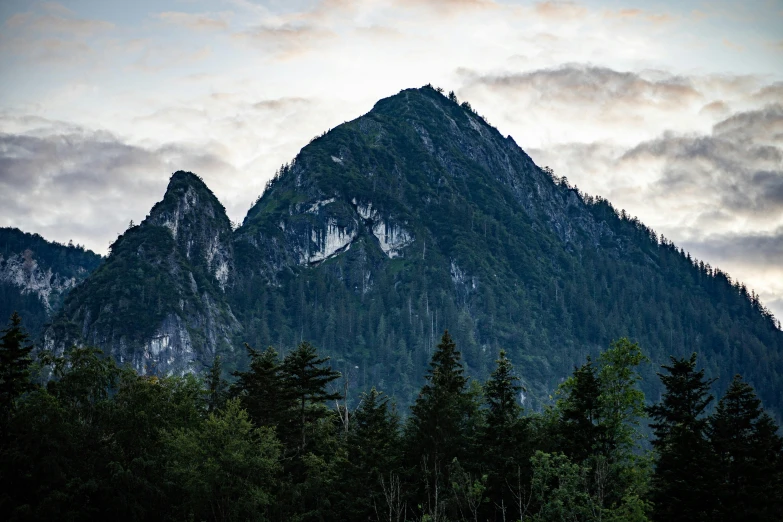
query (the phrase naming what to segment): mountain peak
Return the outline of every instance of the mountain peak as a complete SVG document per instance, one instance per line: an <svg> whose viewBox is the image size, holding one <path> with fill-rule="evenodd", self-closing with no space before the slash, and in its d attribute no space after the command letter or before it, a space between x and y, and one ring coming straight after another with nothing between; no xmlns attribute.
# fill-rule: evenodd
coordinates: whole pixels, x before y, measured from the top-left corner
<svg viewBox="0 0 783 522"><path fill-rule="evenodd" d="M215 230L221 235L226 233L230 234L231 226L224 207L200 177L191 172L177 171L171 177L164 198L153 207L144 223L163 226L169 229L176 241L184 225L188 228L195 226L200 229L207 228Z"/></svg>
<svg viewBox="0 0 783 522"><path fill-rule="evenodd" d="M180 170L175 172L171 175L167 191L170 191L180 186L191 186L195 188L209 190L201 177L196 174L189 171L184 171Z"/></svg>

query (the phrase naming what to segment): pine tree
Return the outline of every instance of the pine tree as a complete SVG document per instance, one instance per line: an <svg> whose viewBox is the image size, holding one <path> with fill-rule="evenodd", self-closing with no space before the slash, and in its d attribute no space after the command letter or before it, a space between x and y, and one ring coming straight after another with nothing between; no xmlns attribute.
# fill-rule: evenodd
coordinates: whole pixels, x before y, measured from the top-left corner
<svg viewBox="0 0 783 522"><path fill-rule="evenodd" d="M237 379L230 388L230 394L234 397L238 397L241 401L243 408L247 410L250 418L256 426L278 426L278 434L283 442L288 443L287 430L291 428L290 415L294 403L285 385L278 353L271 345L262 353L245 344L250 360L249 370L245 372L234 372L233 374Z"/></svg>
<svg viewBox="0 0 783 522"><path fill-rule="evenodd" d="M344 470L345 478L343 482L345 489L349 491L347 512L352 520L367 520L375 518L377 513L394 514L395 503L392 497L392 486L399 481L400 438L398 417L389 408L389 398L372 387L371 392L363 394L360 405L353 417L351 426L347 438L347 458Z"/></svg>
<svg viewBox="0 0 783 522"><path fill-rule="evenodd" d="M717 456L719 486L717 492L719 497L718 514L712 519L722 521L741 520L751 522L783 519L783 440L777 433L777 427L769 415L762 411L761 404L752 387L737 374L709 420L710 439Z"/></svg>
<svg viewBox="0 0 783 522"><path fill-rule="evenodd" d="M221 408L226 401L228 384L222 377L222 370L221 357L217 354L214 358L212 366L209 369L207 377L207 384L208 392L207 403L208 411L211 412Z"/></svg>
<svg viewBox="0 0 783 522"><path fill-rule="evenodd" d="M518 491L511 491L511 488L519 489L520 481L528 476L531 453L527 433L527 422L521 418L522 409L519 400L522 387L518 384L519 379L513 373L513 365L507 357L505 351L501 350L494 370L484 387L484 399L486 407L486 420L481 434L482 466L487 472L487 486L486 495L489 500L487 507L489 511L500 511L502 517L505 510L510 510L515 503L515 495Z"/></svg>
<svg viewBox="0 0 783 522"><path fill-rule="evenodd" d="M715 503L715 483L712 468L714 457L706 435L707 419L703 414L714 397L708 393L714 379L705 379L704 370L696 371L696 353L688 359L671 357L671 365L662 367L669 374L657 373L666 389L660 403L649 408L650 415L654 421L651 425L655 437L651 444L656 451L656 467L652 482L652 496L655 519L663 521L686 521L709 520L711 511Z"/></svg>
<svg viewBox="0 0 783 522"><path fill-rule="evenodd" d="M599 400L601 393L601 389L598 377L598 371L589 356L586 363L575 369L573 373L560 387L558 391L561 397L557 402L557 410L559 414L557 426L557 443L558 449L566 454L573 462L582 463L596 451L599 445L599 441L603 440L605 428L601 423L601 408Z"/></svg>
<svg viewBox="0 0 783 522"><path fill-rule="evenodd" d="M8 418L14 408L16 399L25 392L30 390L32 386L30 382L30 366L32 361L30 356L33 346L29 342L29 338L21 325L21 319L15 311L10 318L10 324L3 332L0 342L0 413L2 417L3 427L7 422Z"/></svg>
<svg viewBox="0 0 783 522"><path fill-rule="evenodd" d="M449 333L445 331L432 357L425 384L411 409L411 414L407 428L408 465L414 468L420 468L422 472L420 476L424 482L418 490L425 492L426 498L419 499L425 513L436 518L446 505L446 488L449 483L447 468L455 458L462 462L468 460L471 445L470 416L474 408L470 401L471 396L466 389L467 381L461 361L461 355Z"/></svg>
<svg viewBox="0 0 783 522"><path fill-rule="evenodd" d="M329 383L339 378L340 374L330 368L321 366L330 358L319 358L315 348L309 342L301 342L296 349L285 357L281 369L286 393L295 401L298 412L296 423L301 435L300 453L306 446L306 434L307 426L328 415L328 410L322 407L324 402L341 398L340 393L329 393L326 388Z"/></svg>

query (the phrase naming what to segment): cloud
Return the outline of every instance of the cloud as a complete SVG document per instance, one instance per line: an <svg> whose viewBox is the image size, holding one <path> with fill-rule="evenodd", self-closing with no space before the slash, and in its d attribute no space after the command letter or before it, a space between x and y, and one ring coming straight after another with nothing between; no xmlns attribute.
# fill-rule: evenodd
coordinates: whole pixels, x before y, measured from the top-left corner
<svg viewBox="0 0 783 522"><path fill-rule="evenodd" d="M468 11L491 9L498 7L498 3L493 0L393 0L396 5L407 8L421 8L434 11L442 15L446 14L450 15Z"/></svg>
<svg viewBox="0 0 783 522"><path fill-rule="evenodd" d="M233 169L216 156L208 152L179 144L170 144L154 148L147 148L126 143L107 131L70 130L69 132L36 136L27 134L0 134L0 221L6 226L17 226L27 231L40 233L50 239L65 241L70 240L95 247L97 251L104 252L116 235L124 230L130 220L141 221L153 204L162 197L169 175L180 168L206 173L208 177L233 174Z"/></svg>
<svg viewBox="0 0 783 522"><path fill-rule="evenodd" d="M726 38L723 38L722 43L725 47L734 51L742 52L745 48L741 45L734 42Z"/></svg>
<svg viewBox="0 0 783 522"><path fill-rule="evenodd" d="M58 4L43 4L42 9L36 12L31 11L14 14L5 21L0 37L0 52L24 58L30 61L50 65L70 65L88 62L95 59L96 51L93 42L96 38L108 36L115 28L114 24L101 20L78 18L73 12Z"/></svg>
<svg viewBox="0 0 783 522"><path fill-rule="evenodd" d="M629 72L622 72L602 67L579 65L568 65L555 68L537 70L518 74L478 75L463 71L469 85L480 84L489 88L512 90L516 93L525 92L534 92L536 96L543 100L555 100L561 103L579 106L586 104L615 104L650 105L675 107L687 104L701 96L687 78L669 75L656 79L648 79L637 73Z"/></svg>
<svg viewBox="0 0 783 522"><path fill-rule="evenodd" d="M779 319L783 319L783 263L783 226L775 230L764 233L711 233L702 238L680 242L682 246L696 257L705 260L727 272L734 278L743 282L761 296L762 303Z"/></svg>
<svg viewBox="0 0 783 522"><path fill-rule="evenodd" d="M71 11L58 4L45 4L43 13L27 12L14 14L6 20L5 25L8 30L23 32L27 34L34 32L50 35L57 34L76 37L86 37L114 29L114 24L101 20L79 18Z"/></svg>
<svg viewBox="0 0 783 522"><path fill-rule="evenodd" d="M287 59L305 54L319 48L325 43L337 38L337 34L329 29L319 27L311 25L298 25L285 24L277 26L262 25L249 28L234 35L237 39L257 48L261 49L280 59Z"/></svg>
<svg viewBox="0 0 783 522"><path fill-rule="evenodd" d="M748 264L766 265L771 264L780 266L780 262L783 258L783 226L769 233L755 233L745 234L739 233L717 234L710 234L701 239L689 241L688 246L701 252L708 258L738 261Z"/></svg>
<svg viewBox="0 0 783 522"><path fill-rule="evenodd" d="M162 48L149 46L144 48L141 54L132 65L133 68L146 72L153 73L185 66L205 60L212 55L212 51L211 47L207 46L192 50L180 49L174 47L168 48Z"/></svg>
<svg viewBox="0 0 783 522"><path fill-rule="evenodd" d="M468 99L494 122L505 123L521 132L514 137L525 146L539 148L559 142L592 142L619 139L629 145L651 138L671 127L674 118L681 127L684 114L697 114L705 104L711 101L692 78L653 71L633 72L580 64L571 64L553 68L539 69L523 72L482 73L465 69L458 70L458 75L464 82L458 93L460 97ZM503 109L500 114L493 112L490 107L499 99L503 100ZM707 126L693 118L699 125L695 130L702 130ZM490 106L489 110L480 109L486 104Z"/></svg>
<svg viewBox="0 0 783 522"><path fill-rule="evenodd" d="M644 21L656 24L665 24L675 21L676 19L673 15L666 13L654 13L636 8L617 9L616 11L610 10L605 11L604 16L609 19L617 19L621 21Z"/></svg>
<svg viewBox="0 0 783 522"><path fill-rule="evenodd" d="M233 13L192 13L168 11L159 13L155 17L167 23L199 31L219 31L229 29L229 21Z"/></svg>
<svg viewBox="0 0 783 522"><path fill-rule="evenodd" d="M535 3L533 10L535 14L541 17L553 20L564 20L577 19L585 16L588 12L586 8L574 2L562 1L547 1Z"/></svg>

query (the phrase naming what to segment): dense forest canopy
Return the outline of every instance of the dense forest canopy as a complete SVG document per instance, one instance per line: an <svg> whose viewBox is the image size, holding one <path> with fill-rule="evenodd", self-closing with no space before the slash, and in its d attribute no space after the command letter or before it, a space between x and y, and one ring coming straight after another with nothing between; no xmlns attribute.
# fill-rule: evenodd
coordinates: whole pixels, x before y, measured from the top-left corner
<svg viewBox="0 0 783 522"><path fill-rule="evenodd" d="M640 346L622 337L593 359L588 357L558 388L552 405L537 413L520 405L521 385L512 361L502 350L484 383L466 376L460 349L447 331L434 349L423 385L406 416L375 386L353 407L348 406L345 378L306 341L282 358L272 347L262 351L246 346L250 368L227 375L218 356L205 374L166 377L142 376L91 347L73 347L60 356L33 348L15 313L0 339L0 508L6 520L278 520L565 521L780 520L783 515L783 439L753 390L739 375L720 386L724 391L711 414L711 382L698 367L697 355L674 358L658 372L664 391L659 401L648 400L640 387L640 369L650 362ZM652 420L652 450L642 450L642 424Z"/></svg>

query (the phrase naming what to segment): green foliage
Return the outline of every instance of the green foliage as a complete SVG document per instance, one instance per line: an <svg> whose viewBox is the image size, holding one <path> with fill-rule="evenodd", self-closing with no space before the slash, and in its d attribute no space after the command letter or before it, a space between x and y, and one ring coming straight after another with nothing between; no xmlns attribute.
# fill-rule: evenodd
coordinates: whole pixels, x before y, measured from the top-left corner
<svg viewBox="0 0 783 522"><path fill-rule="evenodd" d="M423 514L437 518L444 508L453 515L456 510L455 499L447 497L447 489L451 484L449 465L456 459L468 463L476 432L475 416L478 412L475 396L467 388L467 380L460 360L461 356L451 336L445 331L432 357L425 384L412 408L406 429L406 461L409 469L418 469L420 485L415 500L416 504L422 506Z"/></svg>
<svg viewBox="0 0 783 522"><path fill-rule="evenodd" d="M751 387L737 377L707 422L704 417L710 382L694 368L696 359L673 359L661 378L667 391L660 404L648 408L654 419L656 471L636 438L638 366L644 359L637 345L621 339L600 356L596 367L588 360L562 385L556 407L543 414L524 412L516 400L520 391L510 359L501 351L490 378L482 385L465 377L457 344L446 331L432 357L428 379L410 413L404 435L390 398L373 388L352 410L327 388L338 376L310 343L303 343L281 361L273 348L260 353L248 348L251 370L239 373L225 401L219 360L202 376L167 377L141 376L91 347L74 347L60 356L42 352L35 363L52 377L43 388L28 381L26 392L16 396L0 451L0 510L8 520L283 520L304 521L429 520L620 521L677 520L678 512L665 509L667 500L691 514L691 520L778 520L781 513L783 442L771 417L764 413ZM574 459L557 448L574 449L566 437L592 425L606 428L587 438L591 445ZM691 473L705 443L711 454L710 473ZM695 500L711 485L716 491L710 502L700 507ZM579 400L581 391L589 392L588 400ZM688 492L697 498L686 503Z"/></svg>
<svg viewBox="0 0 783 522"><path fill-rule="evenodd" d="M658 374L666 389L660 403L649 408L654 438L652 445L656 452L656 469L652 482L652 497L655 507L655 518L659 520L684 521L709 520L711 511L716 502L715 457L707 437L707 427L706 408L713 399L709 392L712 382L704 377L704 370L696 371L696 353L687 359L671 357L670 366L661 366L668 374Z"/></svg>
<svg viewBox="0 0 783 522"><path fill-rule="evenodd" d="M372 387L370 392L362 395L359 406L350 421L346 444L347 453L341 482L347 485L346 490L356 492L348 496L344 508L351 518L357 520L371 519L378 513L393 512L395 506L387 496L391 495L390 484L401 472L401 438L398 416L389 409L389 398Z"/></svg>
<svg viewBox="0 0 783 522"><path fill-rule="evenodd" d="M780 519L783 514L783 438L777 433L778 429L771 417L761 409L761 402L750 385L746 383L737 374L719 402L709 422L710 441L717 456L717 511L712 519L722 521L736 519L741 512L743 520L756 521Z"/></svg>
<svg viewBox="0 0 783 522"><path fill-rule="evenodd" d="M602 422L602 410L600 400L602 391L597 369L588 356L587 362L574 370L573 374L566 379L559 387L556 411L558 415L555 435L558 441L558 445L564 453L576 462L583 462L599 448L600 441L604 440L607 427Z"/></svg>
<svg viewBox="0 0 783 522"><path fill-rule="evenodd" d="M0 418L0 438L4 438L8 421L11 414L15 407L16 400L24 393L32 389L30 381L30 368L32 361L30 354L33 347L28 336L22 327L20 317L15 311L10 319L10 325L2 331L0 338Z"/></svg>
<svg viewBox="0 0 783 522"><path fill-rule="evenodd" d="M482 456L479 468L484 472L482 486L486 485L487 502L483 510L487 516L504 516L504 511L518 503L517 498L521 493L521 482L529 480L530 470L530 459L532 450L529 418L523 418L519 400L522 389L514 373L513 366L502 349L497 360L495 369L484 386L485 422L481 430L479 440Z"/></svg>
<svg viewBox="0 0 783 522"><path fill-rule="evenodd" d="M226 521L255 520L267 520L267 510L274 500L273 493L279 468L280 445L271 428L254 428L238 399L230 399L222 411L210 414L202 425L194 429L178 429L164 435L164 442L169 459L166 469L167 477L181 488L183 495L177 518L186 519Z"/></svg>
<svg viewBox="0 0 783 522"><path fill-rule="evenodd" d="M573 463L563 454L553 454L537 451L531 459L532 467L531 496L538 508L527 520L534 522L542 522L570 520L579 521L590 521L599 519L598 514L602 509L600 503L589 493L587 485L589 468Z"/></svg>
<svg viewBox="0 0 783 522"><path fill-rule="evenodd" d="M281 369L287 394L295 402L298 415L295 420L301 434L299 452L304 452L307 446L307 439L306 435L309 427L328 415L328 411L321 407L322 403L341 398L341 394L327 391L327 384L339 378L339 373L321 365L327 362L329 358L319 358L314 346L307 342L302 342L296 349L285 357Z"/></svg>
<svg viewBox="0 0 783 522"><path fill-rule="evenodd" d="M638 369L639 365L650 360L642 352L637 343L632 343L625 337L612 343L609 349L600 354L598 377L601 392L598 397L601 418L600 422L604 427L602 444L603 453L613 462L630 459L643 435L639 429L640 420L646 416L644 393L638 388L642 379Z"/></svg>
<svg viewBox="0 0 783 522"><path fill-rule="evenodd" d="M207 385L208 395L207 402L209 411L214 411L223 407L228 393L228 383L222 376L222 369L221 356L215 355L212 366L209 369L207 375Z"/></svg>
<svg viewBox="0 0 783 522"><path fill-rule="evenodd" d="M271 346L261 353L245 344L250 360L250 369L246 372L234 372L236 380L231 386L231 394L241 400L243 406L248 412L255 425L260 426L273 426L277 425L283 427L290 423L290 412L294 406L293 397L289 395L288 390L285 385L278 354Z"/></svg>

